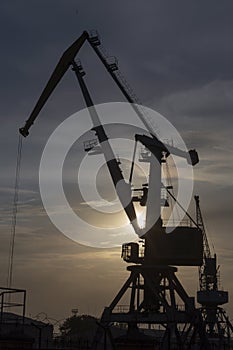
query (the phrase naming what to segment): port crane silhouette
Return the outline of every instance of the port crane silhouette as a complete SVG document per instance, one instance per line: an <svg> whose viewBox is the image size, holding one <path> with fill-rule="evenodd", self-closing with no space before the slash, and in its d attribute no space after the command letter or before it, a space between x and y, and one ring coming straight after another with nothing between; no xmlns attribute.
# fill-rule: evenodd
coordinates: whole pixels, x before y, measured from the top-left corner
<svg viewBox="0 0 233 350"><path fill-rule="evenodd" d="M171 155L185 158L191 167L199 162L196 150L185 151L160 141L146 117L145 112L141 106L137 104L137 100L126 82L119 72L118 63L114 57L107 57L101 49L100 38L96 32L89 33L85 31L63 54L24 126L20 129L20 133L25 137L29 135L29 131L35 120L60 81L69 68L73 70L76 76L93 124L93 130L96 135L100 152L104 157L118 197L133 229L143 243L143 253L140 252L140 243L134 242L123 244L122 249L122 257L129 265L127 269L131 274L109 306L104 309L92 346L93 350L98 349L104 337L104 348L120 348L122 342L135 342L134 350L141 341L145 341L140 330L140 324L163 328L162 338L156 341L160 349L191 349L196 344L202 349L208 350L209 346L201 311L195 308L194 298L189 296L176 275L177 266L201 266L203 256L203 236L202 231L194 221L194 226L177 226L170 235L165 233L165 226L161 217L161 165ZM148 134L135 134L135 143L141 143L150 154L149 160L144 160L150 163L149 182L140 189L143 194L141 199L136 195L132 195L132 177L134 160L132 164L130 182L124 179L119 163L109 142L107 133L99 117L84 78L85 72L80 61L74 60L85 42L88 42L110 75L147 129ZM146 209L146 228L142 229L138 226L135 204L138 200ZM113 339L110 326L115 323L120 324L127 324L127 333L124 339ZM119 301L129 293L129 304L127 309L119 310ZM88 148L88 152L94 150L96 143ZM183 307L177 306L180 301Z"/></svg>

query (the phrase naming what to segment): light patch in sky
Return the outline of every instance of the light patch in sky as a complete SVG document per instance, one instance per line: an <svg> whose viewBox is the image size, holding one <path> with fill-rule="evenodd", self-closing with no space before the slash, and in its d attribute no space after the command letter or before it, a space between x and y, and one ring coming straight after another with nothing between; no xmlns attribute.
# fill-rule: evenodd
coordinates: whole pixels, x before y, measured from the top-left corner
<svg viewBox="0 0 233 350"><path fill-rule="evenodd" d="M170 122L158 113L145 107L135 105L138 111L143 111L143 118L138 118L138 115L129 103L109 103L95 106L96 112L104 122L104 128L108 139L97 145L98 151L96 155L96 145L88 147L89 156L83 152L79 152L76 159L77 179L76 188L79 192L80 205L76 205L74 210L67 199L63 185L63 168L66 157L74 143L80 144L84 136L88 134L92 128L89 123L88 129L81 121L87 119L87 111L92 115L91 110L85 109L71 116L61 123L50 137L43 152L40 167L40 188L42 200L50 219L61 232L76 242L94 247L112 247L124 243L126 238L129 241L135 240L137 236L144 235L157 220L160 213L153 214L153 218L148 221L148 214L145 229L135 229L134 223L126 215L128 205L132 205L135 210L132 200L132 185L124 172L124 166L120 163L132 162L132 156L135 143L135 135L153 135L152 123L156 126L156 135L159 135L161 141L166 140L172 141L165 144L176 167L178 179L177 202L181 204L183 208L188 208L192 195L193 183L192 166L188 165L189 161L189 155L184 142L178 132ZM115 188L117 195L110 205L108 200L102 197L99 190L101 183L99 174L100 170L105 164L110 164L109 169L112 178L116 172L115 166L119 168L124 180L117 180ZM135 158L136 169L143 181L141 187L149 177L150 173L146 174L139 160ZM178 226L185 213L176 202L173 208L174 212L179 212L179 219L176 223ZM172 213L168 223L167 232L171 232L174 228ZM172 156L177 152L174 147L179 144L179 158ZM107 123L107 119L112 120L117 119L121 122L115 123ZM155 156L151 153L150 162L157 162ZM121 235L116 235L123 230L125 231L124 242ZM147 209L155 204L148 199ZM153 188L153 183L149 187L149 195ZM161 178L153 180L161 184ZM153 198L153 201L160 201L160 198ZM148 125L148 114L151 118Z"/></svg>

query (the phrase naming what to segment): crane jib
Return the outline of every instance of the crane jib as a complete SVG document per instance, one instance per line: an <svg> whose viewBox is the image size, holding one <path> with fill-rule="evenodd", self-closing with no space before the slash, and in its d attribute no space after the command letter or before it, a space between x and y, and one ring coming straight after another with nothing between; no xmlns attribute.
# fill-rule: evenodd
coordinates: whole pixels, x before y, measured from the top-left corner
<svg viewBox="0 0 233 350"><path fill-rule="evenodd" d="M132 200L130 184L126 183L122 174L121 170L110 145L107 136L96 111L89 93L82 78L85 73L83 71L78 72L79 68L74 60L77 54L85 42L87 40L111 75L118 86L139 117L143 122L152 136L152 142L155 146L161 143L154 134L144 115L135 103L133 96L129 92L124 84L121 83L118 76L114 74L114 71L118 69L116 64L110 65L98 49L99 42L98 38L90 37L88 33L85 30L82 35L64 52L54 70L36 104L24 126L18 131L25 137L29 134L29 130L43 107L54 90L70 66L72 65L78 79L86 104L89 109L93 124L93 128L96 132L98 139L103 151L110 174L120 200L128 217L136 232L140 231L138 227L136 214ZM198 161L198 157L195 150L185 152L174 147L168 147L164 144L162 145L172 153L185 158L194 166Z"/></svg>
<svg viewBox="0 0 233 350"><path fill-rule="evenodd" d="M103 125L102 125L95 107L87 87L83 79L84 73L81 65L78 65L73 61L72 65L80 86L84 99L94 126L93 129L95 130L105 158L107 166L116 190L119 199L130 222L134 228L135 232L139 233L139 228L137 224L137 218L133 203L131 196L131 185L126 183L123 176L117 160L111 147L104 129Z"/></svg>
<svg viewBox="0 0 233 350"><path fill-rule="evenodd" d="M88 33L85 31L63 54L60 59L53 72L45 87L28 119L23 127L19 129L20 133L25 137L29 135L29 130L32 125L43 107L54 90L66 72L77 54L88 37Z"/></svg>

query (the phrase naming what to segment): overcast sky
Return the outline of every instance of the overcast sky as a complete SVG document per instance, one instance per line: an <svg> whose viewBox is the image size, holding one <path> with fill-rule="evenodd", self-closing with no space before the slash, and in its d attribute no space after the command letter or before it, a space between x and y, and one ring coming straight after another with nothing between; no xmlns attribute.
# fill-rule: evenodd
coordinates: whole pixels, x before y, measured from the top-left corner
<svg viewBox="0 0 233 350"><path fill-rule="evenodd" d="M10 231L11 209L13 198L18 131L28 117L48 78L62 53L85 30L97 29L107 50L118 58L121 71L133 87L143 104L160 112L177 128L189 148L196 147L201 161L195 168L195 192L200 195L203 214L221 266L223 286L233 295L232 268L233 237L232 232L233 183L232 179L233 165L232 117L233 105L233 46L232 42L233 24L233 3L227 0L185 1L152 0L142 1L86 1L34 0L9 1L3 0L0 5L1 66L1 159L1 261L0 280L2 285L6 285ZM57 319L68 316L73 307L83 312L99 315L102 309L114 297L127 275L124 264L120 258L120 249L104 250L92 249L75 243L62 235L51 223L42 206L38 184L38 172L41 155L49 135L65 118L85 107L73 74L68 72L39 116L28 137L23 143L23 149L20 191L19 222L17 229L14 263L14 287L28 289L28 314L35 315L42 311ZM79 56L87 69L87 80L96 103L124 101L89 48L85 46ZM195 294L198 283L195 269L182 269L181 278L188 291ZM233 318L233 307L230 303L228 310ZM197 282L192 282L194 273Z"/></svg>

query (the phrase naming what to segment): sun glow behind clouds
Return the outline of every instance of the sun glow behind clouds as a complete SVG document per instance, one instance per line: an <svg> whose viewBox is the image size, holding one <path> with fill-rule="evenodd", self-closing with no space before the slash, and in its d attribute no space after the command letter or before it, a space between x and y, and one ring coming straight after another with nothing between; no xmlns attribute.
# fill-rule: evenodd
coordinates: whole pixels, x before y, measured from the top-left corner
<svg viewBox="0 0 233 350"><path fill-rule="evenodd" d="M137 213L137 221L138 225L141 229L144 228L145 228L146 216L146 211L144 208L144 210L139 212L138 210Z"/></svg>

